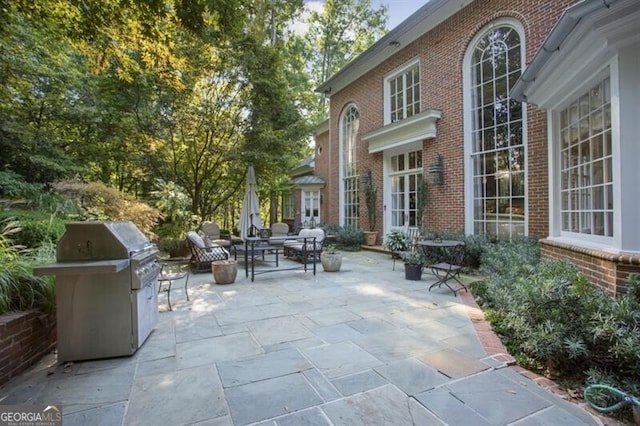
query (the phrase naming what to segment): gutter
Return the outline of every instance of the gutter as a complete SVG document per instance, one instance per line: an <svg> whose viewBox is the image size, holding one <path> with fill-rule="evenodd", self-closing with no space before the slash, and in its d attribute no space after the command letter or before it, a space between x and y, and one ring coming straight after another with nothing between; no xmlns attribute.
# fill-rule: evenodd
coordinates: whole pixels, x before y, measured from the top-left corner
<svg viewBox="0 0 640 426"><path fill-rule="evenodd" d="M554 54L560 51L561 46L567 38L584 18L602 9L606 9L619 0L581 0L565 10L553 28L547 36L531 62L527 67L518 80L511 91L510 96L522 102L527 102L527 97L525 92L531 84L535 82L542 69L546 66Z"/></svg>

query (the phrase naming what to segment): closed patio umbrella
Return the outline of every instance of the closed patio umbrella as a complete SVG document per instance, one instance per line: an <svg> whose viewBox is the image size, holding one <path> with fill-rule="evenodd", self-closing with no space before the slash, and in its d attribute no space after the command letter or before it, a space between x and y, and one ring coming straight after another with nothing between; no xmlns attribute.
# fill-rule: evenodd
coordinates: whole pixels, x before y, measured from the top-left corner
<svg viewBox="0 0 640 426"><path fill-rule="evenodd" d="M263 226L260 216L259 209L259 200L257 192L257 187L255 173L253 166L249 166L247 175L246 190L242 206L239 224L240 236L244 239L248 236L251 226L254 226L259 229Z"/></svg>

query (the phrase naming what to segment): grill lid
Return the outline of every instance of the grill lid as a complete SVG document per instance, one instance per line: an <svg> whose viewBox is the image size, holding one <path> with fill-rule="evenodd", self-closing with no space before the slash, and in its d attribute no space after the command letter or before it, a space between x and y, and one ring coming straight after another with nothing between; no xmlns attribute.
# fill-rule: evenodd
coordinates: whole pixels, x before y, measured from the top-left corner
<svg viewBox="0 0 640 426"><path fill-rule="evenodd" d="M58 243L56 256L58 262L120 259L128 259L131 252L142 250L151 244L148 238L131 222L72 222L66 224L66 231Z"/></svg>

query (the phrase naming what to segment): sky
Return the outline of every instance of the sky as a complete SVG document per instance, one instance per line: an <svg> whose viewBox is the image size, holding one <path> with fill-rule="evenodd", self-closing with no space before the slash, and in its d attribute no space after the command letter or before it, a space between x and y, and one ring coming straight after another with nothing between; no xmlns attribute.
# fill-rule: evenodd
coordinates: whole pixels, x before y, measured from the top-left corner
<svg viewBox="0 0 640 426"><path fill-rule="evenodd" d="M388 28L393 29L422 6L428 2L428 0L373 0L372 4L376 7L381 4L387 5L389 19L388 20Z"/></svg>
<svg viewBox="0 0 640 426"><path fill-rule="evenodd" d="M381 5L387 6L388 14L388 21L387 25L390 30L394 28L416 11L418 9L430 0L372 0L373 7L376 8ZM318 10L322 7L323 0L305 0L306 7ZM299 27L296 32L303 32L304 28L303 22L299 22L294 25L294 27Z"/></svg>

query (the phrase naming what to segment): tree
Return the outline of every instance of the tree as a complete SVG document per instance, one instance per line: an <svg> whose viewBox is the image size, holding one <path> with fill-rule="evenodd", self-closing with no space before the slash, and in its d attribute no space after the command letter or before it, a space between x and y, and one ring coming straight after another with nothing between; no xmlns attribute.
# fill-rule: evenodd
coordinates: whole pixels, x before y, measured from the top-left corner
<svg viewBox="0 0 640 426"><path fill-rule="evenodd" d="M372 8L371 0L327 0L322 12L311 11L309 22L309 29L305 37L308 69L312 79L316 87L325 81L370 46L387 32L386 24L387 20L387 8L382 4L377 10ZM318 109L317 114L322 118L326 117L326 96L322 95L318 97Z"/></svg>

